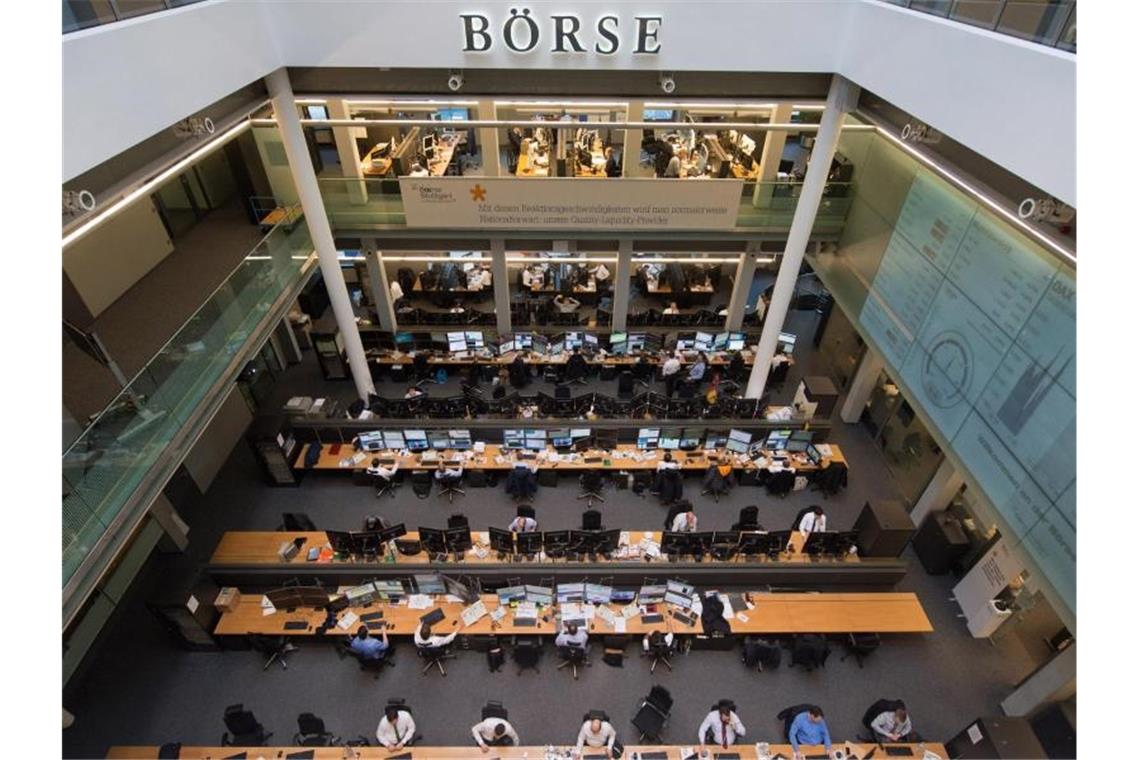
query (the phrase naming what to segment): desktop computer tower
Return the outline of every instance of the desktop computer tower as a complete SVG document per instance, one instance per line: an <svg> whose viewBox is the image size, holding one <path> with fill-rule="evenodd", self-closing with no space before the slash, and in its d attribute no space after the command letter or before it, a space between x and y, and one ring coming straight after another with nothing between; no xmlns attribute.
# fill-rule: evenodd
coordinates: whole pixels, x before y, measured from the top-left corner
<svg viewBox="0 0 1140 760"><path fill-rule="evenodd" d="M915 531L915 527L902 501L887 500L866 502L852 529L858 534L857 543L860 557L899 557Z"/></svg>

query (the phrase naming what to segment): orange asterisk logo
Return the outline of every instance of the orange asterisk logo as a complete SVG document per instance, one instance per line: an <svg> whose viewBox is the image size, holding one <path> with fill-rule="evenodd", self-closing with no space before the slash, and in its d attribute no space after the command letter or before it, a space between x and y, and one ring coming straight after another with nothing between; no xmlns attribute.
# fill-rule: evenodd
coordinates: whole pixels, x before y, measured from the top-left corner
<svg viewBox="0 0 1140 760"><path fill-rule="evenodd" d="M486 196L486 189L479 184L477 184L469 190L473 201L481 202L485 200Z"/></svg>

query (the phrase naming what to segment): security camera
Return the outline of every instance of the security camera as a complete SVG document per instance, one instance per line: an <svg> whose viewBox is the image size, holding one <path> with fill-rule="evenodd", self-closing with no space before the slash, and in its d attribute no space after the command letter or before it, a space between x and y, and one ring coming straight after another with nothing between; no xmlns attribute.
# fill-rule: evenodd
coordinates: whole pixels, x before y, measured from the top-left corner
<svg viewBox="0 0 1140 760"><path fill-rule="evenodd" d="M661 73L659 80L659 84L662 90L666 94L672 94L675 89L675 82L671 74Z"/></svg>
<svg viewBox="0 0 1140 760"><path fill-rule="evenodd" d="M447 83L450 90L454 92L459 91L462 87L464 83L464 79L461 72L452 72L448 79Z"/></svg>

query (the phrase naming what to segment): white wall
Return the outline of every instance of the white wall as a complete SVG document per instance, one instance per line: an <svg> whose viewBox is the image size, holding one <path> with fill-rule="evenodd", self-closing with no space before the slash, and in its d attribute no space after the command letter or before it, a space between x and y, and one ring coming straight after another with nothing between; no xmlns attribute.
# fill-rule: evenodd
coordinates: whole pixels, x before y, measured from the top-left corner
<svg viewBox="0 0 1140 760"><path fill-rule="evenodd" d="M534 0L528 3L395 0L381 4L341 0L217 0L64 36L65 178L70 178L281 65L331 67L373 67L603 69L667 70L677 73L678 97L685 95L683 71L838 72L914 114L955 139L1065 201L1075 204L1075 56L872 0L816 0L812 2L614 2L604 6L619 17L620 52L612 57L549 53L552 28L548 13L579 11L583 21L582 43L589 44L602 6L580 0L554 4ZM511 8L530 8L539 25L542 43L533 53L513 54L501 43L502 25ZM496 45L490 53L463 53L460 14L477 10L491 16ZM659 56L633 56L634 16L662 15Z"/></svg>

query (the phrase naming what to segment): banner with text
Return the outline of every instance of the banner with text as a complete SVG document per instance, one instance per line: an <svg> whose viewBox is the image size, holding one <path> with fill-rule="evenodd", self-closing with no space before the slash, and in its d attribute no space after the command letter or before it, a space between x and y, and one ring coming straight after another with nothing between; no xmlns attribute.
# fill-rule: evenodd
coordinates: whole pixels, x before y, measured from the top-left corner
<svg viewBox="0 0 1140 760"><path fill-rule="evenodd" d="M404 177L399 180L407 226L412 227L472 229L678 230L729 230L735 227L743 188L743 180L702 180L654 179L620 180L560 178L533 179L445 177L435 178Z"/></svg>

